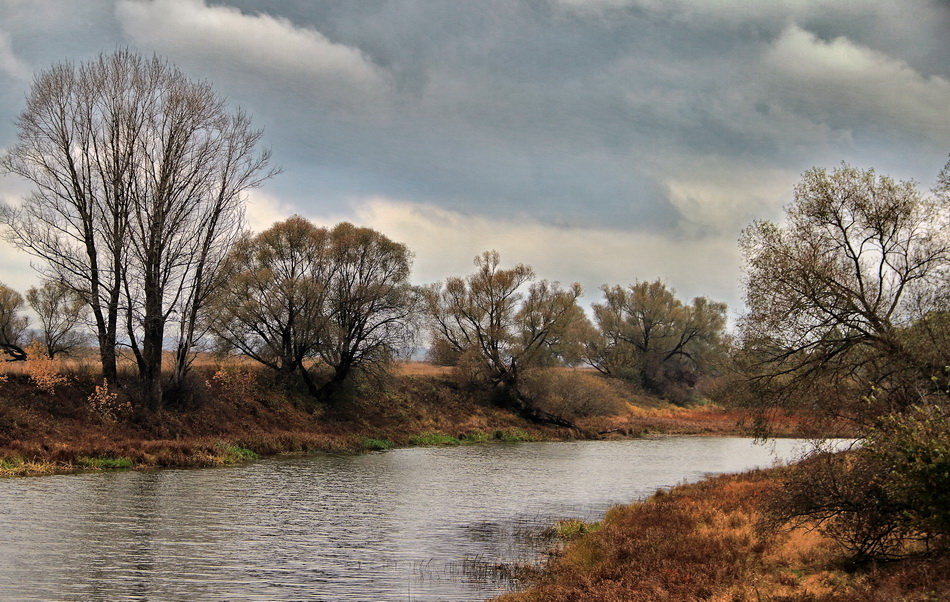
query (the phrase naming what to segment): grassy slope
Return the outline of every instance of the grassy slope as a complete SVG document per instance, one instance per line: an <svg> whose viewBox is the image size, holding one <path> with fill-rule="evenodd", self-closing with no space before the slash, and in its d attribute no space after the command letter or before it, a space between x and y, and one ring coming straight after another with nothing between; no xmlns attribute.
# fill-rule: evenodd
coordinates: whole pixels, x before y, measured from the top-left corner
<svg viewBox="0 0 950 602"><path fill-rule="evenodd" d="M579 420L580 431L537 426L491 404L485 394L459 386L445 369L423 364L406 364L388 382L356 389L348 402L330 411L316 406L304 395L289 393L266 383L266 373L243 366L215 379L215 366L198 367L201 400L186 410L140 411L119 420L105 420L91 410L89 400L96 384L95 376L75 370L52 394L43 391L17 366L0 379L0 474L31 474L113 466L97 459L125 459L118 466L206 466L239 461L251 456L246 450L260 455L301 451L343 451L440 441L426 435L435 433L472 441L495 440L625 437L651 433L690 434L735 434L743 431L737 424L738 415L711 407L684 410L655 399L638 396L618 382L611 385L621 402L615 415ZM577 372L577 379L597 378L589 373Z"/></svg>
<svg viewBox="0 0 950 602"><path fill-rule="evenodd" d="M533 588L499 598L505 602L700 600L727 601L792 600L848 601L943 600L950 596L950 558L915 560L846 571L845 555L835 543L814 531L796 530L786 533L763 533L758 527L764 497L774 488L777 469L714 478L661 492L643 502L612 509L594 531L572 541L541 571Z"/></svg>

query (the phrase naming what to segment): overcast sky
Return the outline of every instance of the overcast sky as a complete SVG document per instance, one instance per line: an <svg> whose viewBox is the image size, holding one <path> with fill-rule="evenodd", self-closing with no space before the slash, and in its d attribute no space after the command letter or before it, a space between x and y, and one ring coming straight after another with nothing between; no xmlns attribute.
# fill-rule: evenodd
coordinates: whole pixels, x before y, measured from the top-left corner
<svg viewBox="0 0 950 602"><path fill-rule="evenodd" d="M296 212L325 225L345 219L378 229L415 250L414 281L429 282L470 271L472 258L483 249L499 249L504 263L527 262L546 278L583 283L591 302L601 284L662 278L686 297L705 295L738 307L741 297L737 236L753 218L777 219L803 169L846 162L931 187L950 149L950 3L937 1L568 0L506 1L236 1L178 0L95 2L0 0L0 148L10 147L16 136L14 125L35 74L62 60L81 61L124 46L166 57L192 77L208 79L221 94L250 113L284 172L250 195L249 222L257 230ZM27 258L3 245L0 280L21 290L36 282ZM30 189L8 176L0 180L0 198L13 204Z"/></svg>

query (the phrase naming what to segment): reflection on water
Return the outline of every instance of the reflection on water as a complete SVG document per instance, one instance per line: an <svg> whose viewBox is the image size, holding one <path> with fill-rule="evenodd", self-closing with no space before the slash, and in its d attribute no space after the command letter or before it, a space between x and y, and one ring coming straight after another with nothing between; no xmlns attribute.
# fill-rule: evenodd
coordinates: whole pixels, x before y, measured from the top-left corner
<svg viewBox="0 0 950 602"><path fill-rule="evenodd" d="M796 456L803 442L784 439L763 447L741 438L666 438L633 441L505 444L446 448L413 448L373 454L264 460L247 466L219 469L108 473L0 480L0 599L174 599L479 600L511 587L493 568L499 562L536 561L546 545L539 533L557 518L597 519L611 506L648 495L655 490L715 473L737 471Z"/></svg>

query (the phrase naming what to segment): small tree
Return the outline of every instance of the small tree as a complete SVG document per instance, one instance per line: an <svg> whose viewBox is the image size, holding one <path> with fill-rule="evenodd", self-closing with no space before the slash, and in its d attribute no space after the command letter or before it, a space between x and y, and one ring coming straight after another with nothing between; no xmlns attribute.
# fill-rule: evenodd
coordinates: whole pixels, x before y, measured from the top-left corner
<svg viewBox="0 0 950 602"><path fill-rule="evenodd" d="M39 319L41 328L39 339L48 358L52 359L59 354L68 354L85 343L85 338L80 330L85 321L85 316L88 306L71 288L55 281L46 281L39 287L31 287L27 293L27 300Z"/></svg>
<svg viewBox="0 0 950 602"><path fill-rule="evenodd" d="M536 279L531 267L520 264L510 269L500 269L500 255L495 251L488 251L475 258L476 271L465 278L454 277L428 287L424 293L434 339L472 361L478 379L499 389L508 403L529 418L560 423L565 422L535 407L520 386L525 371L543 364L554 354L562 353L571 347L572 324L582 315L576 303L582 291L578 283L564 290L559 284Z"/></svg>
<svg viewBox="0 0 950 602"><path fill-rule="evenodd" d="M21 295L14 290L0 283L0 351L7 356L7 361L22 361L27 359L27 353L24 348L26 331L30 320L21 314L23 299Z"/></svg>

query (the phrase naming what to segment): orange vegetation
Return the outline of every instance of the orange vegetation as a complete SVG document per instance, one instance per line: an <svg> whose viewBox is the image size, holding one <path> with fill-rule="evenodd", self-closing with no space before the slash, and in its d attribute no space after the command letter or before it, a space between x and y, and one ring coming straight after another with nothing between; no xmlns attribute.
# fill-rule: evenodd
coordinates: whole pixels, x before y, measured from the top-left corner
<svg viewBox="0 0 950 602"><path fill-rule="evenodd" d="M610 510L599 528L569 543L542 571L534 588L500 597L505 602L703 600L726 602L773 600L853 601L939 600L950 596L950 562L946 559L928 559L849 569L844 552L832 541L813 531L765 532L761 526L763 502L774 489L779 469L713 478L697 484L685 485L657 494L643 502Z"/></svg>
<svg viewBox="0 0 950 602"><path fill-rule="evenodd" d="M258 454L329 450L359 450L367 439L383 439L394 445L407 445L415 434L440 433L466 440L596 438L625 437L647 434L746 434L740 414L712 407L682 408L638 394L622 381L610 381L588 371L557 371L574 395L610 398L614 414L577 419L578 430L536 425L492 404L489 393L460 384L451 369L418 362L399 364L391 377L357 384L342 403L328 409L306 395L274 384L272 373L246 360L202 357L196 362L191 390L159 412L133 406L134 390L103 381L93 359L41 360L3 364L0 379L0 474L31 474L74 469L85 458L121 458L135 466L208 466L228 461L227 449L235 445ZM127 383L135 383L127 359L120 370Z"/></svg>

